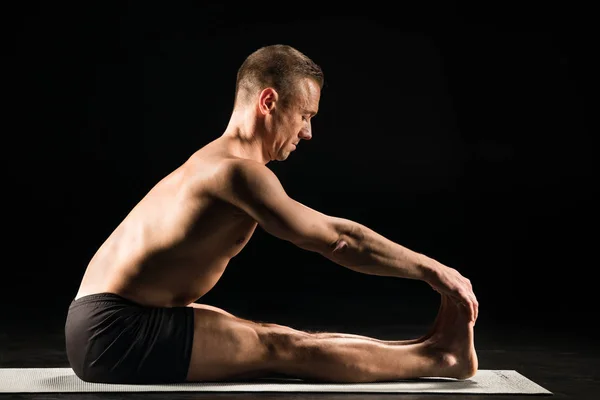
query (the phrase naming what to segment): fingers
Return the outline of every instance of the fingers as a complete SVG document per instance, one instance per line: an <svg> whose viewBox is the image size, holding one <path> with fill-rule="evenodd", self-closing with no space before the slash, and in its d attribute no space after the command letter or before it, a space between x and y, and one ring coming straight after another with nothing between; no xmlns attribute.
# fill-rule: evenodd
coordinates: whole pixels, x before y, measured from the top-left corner
<svg viewBox="0 0 600 400"><path fill-rule="evenodd" d="M478 319L478 309L479 305L475 295L473 291L472 283L468 278L464 278L465 284L467 288L465 296L466 302L470 310L471 321L474 322Z"/></svg>
<svg viewBox="0 0 600 400"><path fill-rule="evenodd" d="M444 268L438 277L438 281L430 284L434 290L443 296L446 295L450 296L453 302L466 308L470 321L473 322L477 320L479 312L479 303L474 293L472 284L470 280L462 275L456 269L448 268Z"/></svg>
<svg viewBox="0 0 600 400"><path fill-rule="evenodd" d="M474 322L477 320L478 316L478 312L479 304L474 294L471 294L469 298L469 307L471 311L471 321Z"/></svg>
<svg viewBox="0 0 600 400"><path fill-rule="evenodd" d="M463 306L468 310L471 322L475 322L478 317L478 312L479 304L473 292L469 290L464 290L458 295L460 296L457 300Z"/></svg>

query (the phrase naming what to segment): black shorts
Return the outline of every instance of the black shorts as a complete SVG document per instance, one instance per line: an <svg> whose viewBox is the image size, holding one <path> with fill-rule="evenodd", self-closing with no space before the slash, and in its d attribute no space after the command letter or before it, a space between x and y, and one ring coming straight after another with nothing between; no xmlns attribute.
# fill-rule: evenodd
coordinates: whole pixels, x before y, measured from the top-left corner
<svg viewBox="0 0 600 400"><path fill-rule="evenodd" d="M83 381L101 383L180 383L186 380L191 357L194 329L194 318L193 307L160 308L143 306L112 293L100 293L86 296L71 302L65 324L66 354L71 367L76 375Z"/></svg>

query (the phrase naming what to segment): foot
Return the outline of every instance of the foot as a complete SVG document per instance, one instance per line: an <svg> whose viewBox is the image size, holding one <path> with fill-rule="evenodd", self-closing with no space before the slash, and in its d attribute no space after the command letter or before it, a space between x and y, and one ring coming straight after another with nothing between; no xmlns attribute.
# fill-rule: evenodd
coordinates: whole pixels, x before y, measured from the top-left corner
<svg viewBox="0 0 600 400"><path fill-rule="evenodd" d="M474 322L470 321L468 309L442 294L442 304L440 308L442 315L439 322L429 337L422 343L426 355L434 360L439 370L438 376L449 377L459 379L466 379L473 376L478 368L478 360L474 345Z"/></svg>
<svg viewBox="0 0 600 400"><path fill-rule="evenodd" d="M447 296L441 296L439 311L433 324L428 333L421 338L416 341L419 342L423 342L429 339L433 334L439 330L440 325L442 325L445 318L447 307Z"/></svg>
<svg viewBox="0 0 600 400"><path fill-rule="evenodd" d="M438 313L434 322L427 333L423 336L414 339L395 341L386 341L387 344L397 345L416 344L424 342L430 338L438 329L444 318L446 306L446 296L441 296L440 306L438 310Z"/></svg>

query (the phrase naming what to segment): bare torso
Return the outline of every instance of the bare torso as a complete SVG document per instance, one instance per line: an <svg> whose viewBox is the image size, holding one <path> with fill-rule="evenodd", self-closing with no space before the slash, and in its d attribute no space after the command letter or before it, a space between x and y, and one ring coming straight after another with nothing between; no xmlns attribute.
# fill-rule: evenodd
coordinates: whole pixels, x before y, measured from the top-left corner
<svg viewBox="0 0 600 400"><path fill-rule="evenodd" d="M98 250L87 267L76 298L100 292L112 292L144 305L167 307L188 305L204 295L216 284L231 259L241 251L254 233L257 223L245 213L232 205L209 195L220 182L224 165L234 157L227 153L217 140L197 151L187 162L160 181L133 209Z"/></svg>

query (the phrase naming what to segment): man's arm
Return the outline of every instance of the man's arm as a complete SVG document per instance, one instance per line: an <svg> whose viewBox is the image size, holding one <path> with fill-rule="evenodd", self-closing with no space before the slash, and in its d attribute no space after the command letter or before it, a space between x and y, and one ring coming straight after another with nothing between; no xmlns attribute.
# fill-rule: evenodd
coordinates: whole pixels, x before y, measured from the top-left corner
<svg viewBox="0 0 600 400"><path fill-rule="evenodd" d="M347 219L329 216L319 212L296 201L288 196L275 174L264 165L245 160L239 161L235 160L225 167L224 180L215 195L243 210L253 218L267 232L277 237L290 242L301 248L318 253L340 265L361 273L376 275L426 280L436 265L435 261L424 255L397 244L363 225Z"/></svg>

